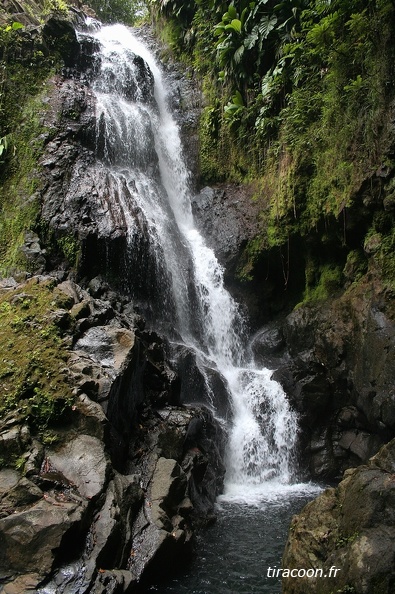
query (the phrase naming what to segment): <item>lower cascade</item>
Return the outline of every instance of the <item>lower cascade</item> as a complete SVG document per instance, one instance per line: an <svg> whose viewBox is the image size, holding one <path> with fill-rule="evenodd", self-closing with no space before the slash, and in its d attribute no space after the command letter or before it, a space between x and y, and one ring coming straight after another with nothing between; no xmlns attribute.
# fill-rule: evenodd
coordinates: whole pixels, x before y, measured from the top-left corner
<svg viewBox="0 0 395 594"><path fill-rule="evenodd" d="M114 24L95 31L94 36L100 44L99 69L92 84L97 100L96 114L97 156L104 169L111 195L109 199L111 211L127 226L128 250L133 258L142 228L149 239L148 249L154 262L155 282L145 289L151 300L150 323L162 329L174 345L181 344L193 352L210 394L214 413L220 416L216 408L216 399L210 380L213 371L222 378L229 396L231 413L226 421L229 438L226 464L227 468L224 498L248 500L263 497L268 493L290 488L293 477L293 458L297 433L297 420L280 385L271 379L271 370L256 368L252 359L247 357L245 326L237 304L224 287L223 269L195 226L191 208L190 174L185 164L178 127L167 106L167 94L163 77L152 53L124 26ZM138 297L138 287L132 283L131 290ZM199 402L200 394L191 396Z"/></svg>

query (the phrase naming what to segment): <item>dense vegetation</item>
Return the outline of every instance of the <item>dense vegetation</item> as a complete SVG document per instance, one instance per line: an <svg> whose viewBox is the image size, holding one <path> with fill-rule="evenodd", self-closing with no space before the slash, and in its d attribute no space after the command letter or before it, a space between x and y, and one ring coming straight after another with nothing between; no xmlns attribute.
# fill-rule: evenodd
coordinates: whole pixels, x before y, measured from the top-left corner
<svg viewBox="0 0 395 594"><path fill-rule="evenodd" d="M305 275L305 298L323 297L341 285L345 275L354 280L367 269L367 256L373 256L387 286L391 286L395 276L394 253L394 168L395 164L393 119L395 71L395 6L391 0L265 0L224 2L220 0L162 0L154 4L154 19L177 55L192 64L202 79L207 102L201 122L201 173L203 181L235 180L253 182L262 213L262 233L247 249L240 277L249 279L263 250L280 249L286 267L294 238L302 238Z"/></svg>
<svg viewBox="0 0 395 594"><path fill-rule="evenodd" d="M94 10L101 21L110 23L115 22L122 22L126 24L133 25L143 17L147 12L147 5L145 0L90 0L89 4Z"/></svg>

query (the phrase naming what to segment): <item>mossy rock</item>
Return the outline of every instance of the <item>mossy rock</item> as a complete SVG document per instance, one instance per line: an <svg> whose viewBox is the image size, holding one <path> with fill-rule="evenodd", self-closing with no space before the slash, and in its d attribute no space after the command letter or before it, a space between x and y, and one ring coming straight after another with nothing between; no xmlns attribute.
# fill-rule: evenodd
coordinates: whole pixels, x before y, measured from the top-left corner
<svg viewBox="0 0 395 594"><path fill-rule="evenodd" d="M36 430L43 431L50 425L60 420L73 403L72 389L68 382L68 348L63 340L66 330L58 321L65 318L59 314L53 280L34 277L27 282L12 289L0 289L0 411L2 415L14 410Z"/></svg>

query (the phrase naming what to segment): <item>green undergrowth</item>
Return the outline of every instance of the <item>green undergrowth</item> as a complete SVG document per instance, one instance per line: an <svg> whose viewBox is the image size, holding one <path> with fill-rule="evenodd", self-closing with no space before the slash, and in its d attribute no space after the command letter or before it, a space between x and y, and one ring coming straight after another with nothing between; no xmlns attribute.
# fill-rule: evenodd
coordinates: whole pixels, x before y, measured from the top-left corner
<svg viewBox="0 0 395 594"><path fill-rule="evenodd" d="M352 281L350 269L355 272L354 283L368 267L389 287L393 286L395 276L394 243L395 162L394 158L393 111L395 92L395 5L389 0L334 0L330 2L315 0L282 2L259 0L255 3L202 0L197 4L180 0L162 0L153 11L157 24L165 21L172 50L183 58L200 78L205 98L205 105L200 122L201 184L219 181L253 182L256 189L254 197L261 209L259 234L246 246L238 273L238 281L252 281L264 253L269 258L273 250L281 250L280 265L286 267L288 247L294 245L302 246L297 273L306 278L305 288L298 297L306 301L325 299ZM349 253L358 254L359 265L347 257ZM363 253L363 247L368 241L368 249Z"/></svg>
<svg viewBox="0 0 395 594"><path fill-rule="evenodd" d="M25 263L23 255L20 249L24 242L25 232L33 228L37 222L41 207L39 193L40 182L38 168L38 160L42 153L44 128L42 122L43 113L46 108L43 102L46 84L43 85L37 95L30 97L26 102L18 118L18 124L9 135L9 154L1 178L2 183L0 187L0 274L5 275L14 269L25 269Z"/></svg>
<svg viewBox="0 0 395 594"><path fill-rule="evenodd" d="M0 136L3 140L3 149L0 158L0 275L6 275L14 270L27 268L20 248L24 242L25 232L34 228L40 212L38 160L42 153L46 130L43 124L43 118L47 107L48 81L59 64L58 58L53 55L44 55L40 45L40 40L34 41L26 34L24 26L14 20L12 25L0 27ZM39 16L39 10L43 10L43 5L35 5L34 17Z"/></svg>
<svg viewBox="0 0 395 594"><path fill-rule="evenodd" d="M68 376L67 365L69 353L63 338L65 320L60 322L54 313L62 305L51 281L40 282L34 277L17 289L0 291L0 415L3 416L13 411L28 422L32 428L42 434L61 420L72 405L73 397L67 380Z"/></svg>

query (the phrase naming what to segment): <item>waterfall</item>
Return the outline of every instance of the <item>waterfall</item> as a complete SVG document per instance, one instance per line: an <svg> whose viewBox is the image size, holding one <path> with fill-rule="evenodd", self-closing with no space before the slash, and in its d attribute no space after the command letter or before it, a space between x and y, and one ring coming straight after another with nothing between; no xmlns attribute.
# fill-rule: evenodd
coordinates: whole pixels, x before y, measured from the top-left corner
<svg viewBox="0 0 395 594"><path fill-rule="evenodd" d="M106 172L112 209L117 209L127 229L129 249L131 255L138 244L137 237L143 232L149 239L149 248L154 257L157 281L151 293L157 305L152 307L152 319L155 325L167 333L169 340L184 345L193 352L210 389L209 370L219 374L227 389L231 414L226 422L228 435L226 486L224 497L249 500L287 487L292 481L292 461L297 431L297 420L280 385L271 378L271 370L258 368L246 355L245 325L238 306L224 286L223 269L194 224L191 207L190 175L184 160L178 127L169 110L165 81L152 53L125 26L113 25L100 28L93 34L100 43L99 68L92 86L97 99L96 114L97 156ZM215 393L212 397L215 413Z"/></svg>

